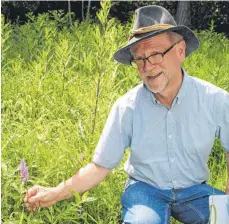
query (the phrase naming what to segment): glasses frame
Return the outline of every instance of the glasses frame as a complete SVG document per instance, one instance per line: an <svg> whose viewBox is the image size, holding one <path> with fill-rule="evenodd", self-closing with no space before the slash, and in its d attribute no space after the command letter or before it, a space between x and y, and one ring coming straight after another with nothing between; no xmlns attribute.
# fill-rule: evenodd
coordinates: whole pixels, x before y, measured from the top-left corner
<svg viewBox="0 0 229 224"><path fill-rule="evenodd" d="M133 63L135 63L137 68L141 68L140 69L145 67L146 63L146 59L151 65L156 65L160 64L164 61L164 57L176 44L180 43L183 39L182 39L178 41L173 44L173 45L163 52L160 53L160 52L153 53L147 57L143 58L141 58L137 59L133 57L131 60L131 64L133 67ZM161 62L152 64L149 60L149 58L153 56L158 55L158 54L162 56L162 60ZM143 60L144 64L143 67L138 67L136 61L138 60Z"/></svg>

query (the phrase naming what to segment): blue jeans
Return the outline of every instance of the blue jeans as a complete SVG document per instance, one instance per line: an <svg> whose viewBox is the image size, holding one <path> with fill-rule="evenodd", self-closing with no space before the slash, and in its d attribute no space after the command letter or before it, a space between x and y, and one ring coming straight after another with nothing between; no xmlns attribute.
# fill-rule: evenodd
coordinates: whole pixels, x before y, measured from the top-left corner
<svg viewBox="0 0 229 224"><path fill-rule="evenodd" d="M180 189L162 190L140 181L133 179L132 178L125 190L122 194L121 200L122 208L122 218L125 224L169 224L171 215L177 220L183 223L190 224L203 224L208 223L210 213L209 208L209 196L215 194L219 195L225 193L210 186L206 184L202 184L196 185L186 188Z"/></svg>

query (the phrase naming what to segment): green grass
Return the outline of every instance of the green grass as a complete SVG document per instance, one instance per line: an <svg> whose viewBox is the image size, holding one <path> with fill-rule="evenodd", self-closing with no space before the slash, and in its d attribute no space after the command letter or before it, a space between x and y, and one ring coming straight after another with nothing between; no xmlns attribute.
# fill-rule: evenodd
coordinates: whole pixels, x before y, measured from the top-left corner
<svg viewBox="0 0 229 224"><path fill-rule="evenodd" d="M72 223L103 223L115 224L120 222L120 197L123 190L126 176L123 170L123 164L127 155L126 154L120 166L113 170L111 174L106 180L86 194L59 203L52 207L40 210L33 214L26 210L23 203L23 191L35 184L54 186L73 175L79 168L90 162L108 114L114 101L131 88L137 85L140 81L136 72L131 68L114 62L112 58L115 51L126 43L130 24L123 26L113 19L108 20L109 5L104 4L104 8L98 15L98 24L87 21L80 24L75 22L71 31L68 26L68 17L57 13L40 15L36 17L30 14L30 22L18 27L2 22L2 223L59 223L63 224ZM228 75L229 67L229 40L222 35L209 31L197 33L202 44L199 50L186 60L184 66L187 72L194 76L204 79L229 91L229 79ZM211 173L210 184L224 191L227 175L224 151L216 140L209 162ZM30 178L25 187L21 183L18 166L23 157L28 164L30 173Z"/></svg>

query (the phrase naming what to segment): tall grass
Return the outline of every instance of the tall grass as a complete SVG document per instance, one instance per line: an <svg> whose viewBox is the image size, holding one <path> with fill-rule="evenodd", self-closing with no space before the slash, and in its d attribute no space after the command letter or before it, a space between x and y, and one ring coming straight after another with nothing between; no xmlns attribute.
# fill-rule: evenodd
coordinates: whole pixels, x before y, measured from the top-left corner
<svg viewBox="0 0 229 224"><path fill-rule="evenodd" d="M121 222L120 213L120 197L123 190L126 175L123 170L123 163L127 155L126 154L120 166L113 170L111 175L98 186L82 196L77 195L73 198L59 203L53 207L42 209L32 214L26 211L23 202L23 191L35 184L39 184L47 186L54 186L73 175L79 168L90 162L108 114L114 101L120 96L140 82L136 71L113 61L113 54L118 48L126 43L130 24L123 26L114 19L107 19L111 2L102 3L103 8L98 14L98 23L92 23L89 19L79 24L76 20L70 30L68 26L68 15L56 12L35 16L29 14L30 21L20 27L5 23L2 16L2 178L2 223L62 223L104 223L115 224ZM229 91L229 40L222 35L214 33L210 30L198 33L202 44L199 50L187 59L184 66L188 73L213 83ZM210 183L223 191L226 183L226 169L224 152L217 140L208 164L212 173ZM21 183L18 166L23 157L28 164L30 173L30 178L25 187ZM173 219L172 223L176 223Z"/></svg>

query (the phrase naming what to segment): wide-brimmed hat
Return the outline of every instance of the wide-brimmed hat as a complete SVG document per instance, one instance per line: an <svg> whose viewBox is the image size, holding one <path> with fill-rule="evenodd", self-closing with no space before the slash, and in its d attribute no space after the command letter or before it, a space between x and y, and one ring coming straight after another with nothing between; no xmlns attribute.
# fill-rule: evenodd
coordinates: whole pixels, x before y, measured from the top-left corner
<svg viewBox="0 0 229 224"><path fill-rule="evenodd" d="M164 8L160 6L153 5L151 6L147 6L139 8L135 11L136 15L133 28L130 32L130 36L129 41L127 45L123 47L114 54L114 59L120 63L130 65L133 57L130 52L130 47L131 47L140 41L166 32L175 32L183 36L186 43L186 57L199 47L199 42L192 30L185 26L181 25L177 25L174 19L170 13Z"/></svg>

